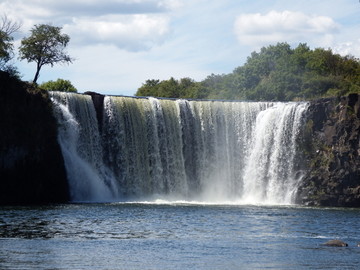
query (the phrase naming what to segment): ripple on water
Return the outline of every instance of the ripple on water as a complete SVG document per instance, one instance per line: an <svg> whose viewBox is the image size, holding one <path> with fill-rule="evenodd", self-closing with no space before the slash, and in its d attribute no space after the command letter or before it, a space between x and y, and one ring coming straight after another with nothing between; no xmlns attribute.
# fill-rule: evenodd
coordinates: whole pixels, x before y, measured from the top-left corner
<svg viewBox="0 0 360 270"><path fill-rule="evenodd" d="M340 265L344 268L355 269L360 261L360 248L355 247L359 241L358 226L360 219L359 211L352 209L312 209L299 207L206 205L183 204L179 205L159 204L82 204L41 207L0 207L0 269L40 269L44 268L61 269L117 269L119 265L125 269L240 269L243 265L247 268L292 269L330 269ZM341 239L349 244L349 247L341 250L322 246L329 239Z"/></svg>

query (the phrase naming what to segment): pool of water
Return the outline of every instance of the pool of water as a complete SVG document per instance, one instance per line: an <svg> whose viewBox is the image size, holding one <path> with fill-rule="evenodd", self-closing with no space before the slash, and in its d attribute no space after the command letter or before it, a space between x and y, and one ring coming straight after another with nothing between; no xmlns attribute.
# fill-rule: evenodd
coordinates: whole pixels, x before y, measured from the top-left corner
<svg viewBox="0 0 360 270"><path fill-rule="evenodd" d="M22 207L0 207L0 269L172 269L353 269L358 269L360 264L360 248L356 246L360 240L360 209L322 208L307 208L283 206L217 205L189 203L157 203L135 202L131 203L75 204ZM328 247L321 244L331 239L341 239L350 245L345 248Z"/></svg>

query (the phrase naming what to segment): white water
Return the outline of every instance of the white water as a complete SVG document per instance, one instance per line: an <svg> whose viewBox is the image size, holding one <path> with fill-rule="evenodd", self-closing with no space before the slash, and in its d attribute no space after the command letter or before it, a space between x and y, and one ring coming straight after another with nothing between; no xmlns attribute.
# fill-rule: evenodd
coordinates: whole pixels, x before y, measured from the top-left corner
<svg viewBox="0 0 360 270"><path fill-rule="evenodd" d="M301 178L297 164L298 160L296 141L302 125L303 115L307 107L306 103L231 102L193 101L179 100L139 99L128 97L105 97L102 131L99 131L94 107L90 96L56 92L51 95L56 108L55 112L60 125L59 140L63 153L73 201L151 200L190 201L217 203L280 204L292 204Z"/></svg>
<svg viewBox="0 0 360 270"><path fill-rule="evenodd" d="M110 182L115 179L112 177L108 177L109 172L104 165L102 161L102 150L100 136L97 126L96 116L92 101L90 96L73 96L69 94L52 94L55 111L59 124L59 134L58 139L64 159L70 187L70 192L71 198L75 201L105 201L113 198L116 193L116 187Z"/></svg>

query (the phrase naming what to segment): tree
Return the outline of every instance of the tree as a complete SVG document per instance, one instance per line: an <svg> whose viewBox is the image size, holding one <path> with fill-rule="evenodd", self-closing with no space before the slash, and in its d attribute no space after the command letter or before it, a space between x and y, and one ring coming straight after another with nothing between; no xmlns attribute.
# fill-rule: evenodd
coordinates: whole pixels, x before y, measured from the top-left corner
<svg viewBox="0 0 360 270"><path fill-rule="evenodd" d="M50 80L50 81L42 83L39 87L42 89L44 89L49 91L53 91L72 92L77 92L77 90L72 84L69 80L60 79L60 78L55 81Z"/></svg>
<svg viewBox="0 0 360 270"><path fill-rule="evenodd" d="M252 52L245 64L235 69L232 73L219 75L212 74L200 82L196 82L189 78L184 78L178 81L172 78L164 81L154 80L149 80L138 90L137 95L147 96L148 95L160 97L185 98L218 99L272 100L280 101L299 100L322 97L345 95L351 93L360 93L360 60L352 56L343 56L333 53L331 49L316 48L312 50L306 43L301 43L293 50L288 43L279 43L262 48L259 52Z"/></svg>
<svg viewBox="0 0 360 270"><path fill-rule="evenodd" d="M138 96L158 96L158 88L160 81L161 80L150 79L152 80L146 80L146 81L137 91L135 95Z"/></svg>
<svg viewBox="0 0 360 270"><path fill-rule="evenodd" d="M36 72L32 83L36 83L41 69L45 65L51 65L52 68L55 63L72 63L73 59L65 52L65 48L70 40L69 36L65 34L61 34L61 27L57 27L45 24L41 24L39 25L35 25L31 30L31 35L21 41L21 45L19 49L20 55L20 59L23 60L25 59L29 62L35 62L37 66Z"/></svg>
<svg viewBox="0 0 360 270"><path fill-rule="evenodd" d="M12 43L13 39L12 34L13 34L18 31L21 26L20 24L16 22L11 22L6 15L3 15L1 19L0 26L0 70L7 71L11 73L17 73L15 68L11 65L8 64L9 62L13 57L14 56L13 51L13 45Z"/></svg>

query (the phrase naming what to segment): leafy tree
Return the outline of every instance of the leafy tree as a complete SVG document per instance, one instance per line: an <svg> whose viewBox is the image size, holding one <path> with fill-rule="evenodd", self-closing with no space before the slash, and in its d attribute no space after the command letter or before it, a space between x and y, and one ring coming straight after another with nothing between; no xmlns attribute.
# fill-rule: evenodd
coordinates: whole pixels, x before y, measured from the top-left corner
<svg viewBox="0 0 360 270"><path fill-rule="evenodd" d="M303 74L305 71L309 56L311 52L310 48L309 47L306 43L300 43L293 51L292 55L291 56L292 69L291 71L295 74Z"/></svg>
<svg viewBox="0 0 360 270"><path fill-rule="evenodd" d="M60 78L55 81L50 80L50 81L42 83L42 84L38 86L42 89L44 89L50 91L54 91L73 92L77 92L77 90L72 84L69 80L60 79Z"/></svg>
<svg viewBox="0 0 360 270"><path fill-rule="evenodd" d="M168 80L164 80L160 82L160 80L147 80L138 90L135 95L138 96L151 96L173 98L205 98L204 92L204 88L201 87L201 84L189 78L184 78L177 80L172 77Z"/></svg>
<svg viewBox="0 0 360 270"><path fill-rule="evenodd" d="M177 81L172 78L166 81L150 80L139 89L137 94L163 97L186 98L248 100L274 100L282 101L311 99L326 96L339 96L351 93L360 93L360 60L351 56L343 56L333 53L331 49L316 48L312 51L306 43L301 43L293 50L288 43L280 43L264 47L258 52L251 53L245 64L234 69L233 73L218 75L212 74L200 83L187 78Z"/></svg>
<svg viewBox="0 0 360 270"><path fill-rule="evenodd" d="M138 96L159 96L158 91L158 86L160 82L160 80L146 80L146 81L138 90L135 95Z"/></svg>
<svg viewBox="0 0 360 270"><path fill-rule="evenodd" d="M193 79L186 77L188 78L183 78L179 80L178 84L178 88L179 98L198 99L203 99L207 97L206 89L203 87L201 83L197 82L196 83Z"/></svg>
<svg viewBox="0 0 360 270"><path fill-rule="evenodd" d="M31 35L21 41L21 45L19 49L20 55L20 59L23 60L25 59L29 62L35 62L37 66L36 72L32 83L36 83L41 69L45 65L50 65L52 66L57 63L70 63L74 60L65 52L65 48L70 40L69 36L65 34L61 34L61 27L57 27L45 24L41 24L39 25L35 25L31 30Z"/></svg>
<svg viewBox="0 0 360 270"><path fill-rule="evenodd" d="M159 95L163 97L175 98L179 98L181 97L179 89L179 82L172 77L168 80L163 81L159 84L158 91Z"/></svg>
<svg viewBox="0 0 360 270"><path fill-rule="evenodd" d="M13 57L14 56L13 49L13 39L12 34L13 34L19 30L21 26L19 23L13 22L5 15L3 15L1 19L0 26L0 70L9 72L10 74L15 75L17 74L17 71L15 67L9 64L9 62Z"/></svg>

